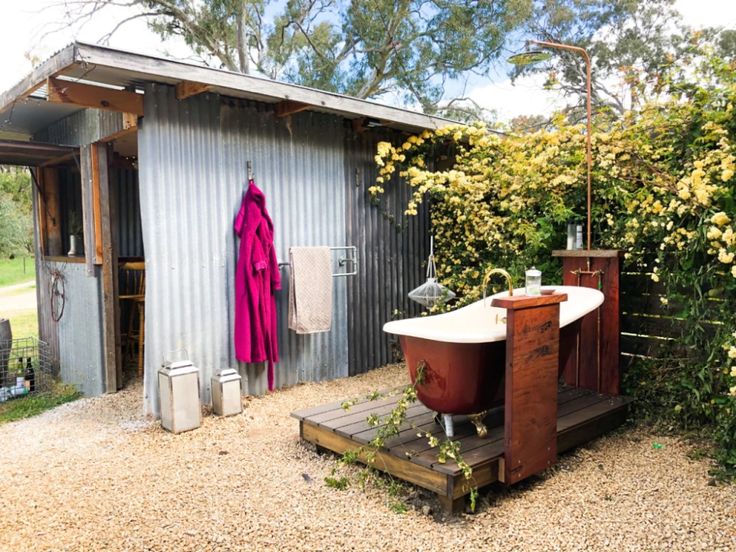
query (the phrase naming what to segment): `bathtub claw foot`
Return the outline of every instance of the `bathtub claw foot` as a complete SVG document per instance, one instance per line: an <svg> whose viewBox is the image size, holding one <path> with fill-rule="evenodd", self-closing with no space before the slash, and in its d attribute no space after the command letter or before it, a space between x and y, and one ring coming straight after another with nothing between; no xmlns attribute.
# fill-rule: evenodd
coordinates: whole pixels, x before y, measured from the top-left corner
<svg viewBox="0 0 736 552"><path fill-rule="evenodd" d="M487 427L483 421L486 415L487 415L487 411L483 411L483 412L475 414L469 416L469 420L473 423L477 431L477 435L481 438L486 438L488 434Z"/></svg>

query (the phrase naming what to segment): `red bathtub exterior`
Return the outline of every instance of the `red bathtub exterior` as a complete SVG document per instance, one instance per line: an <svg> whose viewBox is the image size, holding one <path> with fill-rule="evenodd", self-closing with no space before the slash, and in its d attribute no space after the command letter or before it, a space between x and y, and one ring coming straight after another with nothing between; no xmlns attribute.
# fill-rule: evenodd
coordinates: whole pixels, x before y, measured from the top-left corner
<svg viewBox="0 0 736 552"><path fill-rule="evenodd" d="M417 385L417 395L419 400L430 409L442 414L476 414L503 403L504 397L504 384L506 340L488 343L450 343L408 336L400 336L400 342L410 374L412 383L416 381L417 367L420 363L424 364L424 378L421 384ZM580 320L561 329L560 334L560 375L568 357L575 352Z"/></svg>

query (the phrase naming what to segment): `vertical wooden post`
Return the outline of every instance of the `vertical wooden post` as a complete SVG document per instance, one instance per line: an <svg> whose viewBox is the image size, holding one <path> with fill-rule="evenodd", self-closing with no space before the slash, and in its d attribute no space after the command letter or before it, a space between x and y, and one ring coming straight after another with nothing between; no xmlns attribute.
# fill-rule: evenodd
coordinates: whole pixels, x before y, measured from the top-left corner
<svg viewBox="0 0 736 552"><path fill-rule="evenodd" d="M531 475L541 472L555 462L557 449L557 379L559 363L559 320L560 302L567 300L567 294L551 294L534 297L524 296L494 298L492 305L507 309L507 319L504 420L504 453L501 478L506 484L513 484Z"/></svg>
<svg viewBox="0 0 736 552"><path fill-rule="evenodd" d="M561 250L552 252L553 256L562 258L563 268L563 285L590 287L601 290L604 295L604 301L600 308L583 318L579 334L576 354L572 354L563 371L563 377L566 383L573 386L590 389L600 393L616 395L620 394L620 300L619 293L621 250Z"/></svg>
<svg viewBox="0 0 736 552"><path fill-rule="evenodd" d="M62 237L60 211L61 212L58 175L57 169L48 167L41 169L44 196L43 200L45 204L45 217L46 243L47 247L46 254L50 256L60 256L64 254L62 244Z"/></svg>
<svg viewBox="0 0 736 552"><path fill-rule="evenodd" d="M95 277L95 231L93 190L93 174L98 164L92 162L92 150L95 145L82 145L80 148L80 172L82 203L83 227L84 246L85 260L87 275L91 277Z"/></svg>
<svg viewBox="0 0 736 552"><path fill-rule="evenodd" d="M105 388L107 393L116 392L121 383L122 367L119 352L120 348L117 283L117 257L113 231L115 215L113 196L108 168L108 152L105 144L92 144L93 153L91 157L95 162L92 166L93 178L99 185L99 202L98 211L100 215L100 236L102 260L103 328L103 336L105 371Z"/></svg>

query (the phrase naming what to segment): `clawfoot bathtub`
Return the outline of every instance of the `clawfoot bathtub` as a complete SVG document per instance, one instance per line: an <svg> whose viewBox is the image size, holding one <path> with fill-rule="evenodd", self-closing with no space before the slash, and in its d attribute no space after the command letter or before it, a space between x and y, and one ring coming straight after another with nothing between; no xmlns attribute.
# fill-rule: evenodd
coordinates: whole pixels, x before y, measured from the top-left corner
<svg viewBox="0 0 736 552"><path fill-rule="evenodd" d="M417 398L427 407L443 415L445 431L452 438L452 414L468 414L478 430L479 435L484 436L485 430L481 420L484 412L503 402L505 361L506 310L490 306L493 298L507 296L509 292L502 292L449 313L387 322L383 328L385 332L399 336L412 381L416 381L418 366L423 370L423 379L417 386ZM600 291L590 288L570 286L544 286L542 290L554 290L568 295L568 300L560 304L560 373L568 357L574 350L574 334L578 331L581 318L602 304L604 296ZM515 289L515 294L523 295L524 289Z"/></svg>

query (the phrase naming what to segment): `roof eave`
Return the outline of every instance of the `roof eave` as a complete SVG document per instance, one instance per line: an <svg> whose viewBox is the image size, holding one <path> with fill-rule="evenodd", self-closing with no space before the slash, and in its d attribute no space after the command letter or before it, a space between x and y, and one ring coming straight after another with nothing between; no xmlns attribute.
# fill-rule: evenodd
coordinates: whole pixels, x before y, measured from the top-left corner
<svg viewBox="0 0 736 552"><path fill-rule="evenodd" d="M76 44L70 44L55 54L33 69L30 73L11 88L0 94L0 112L3 112L15 102L27 96L45 83L47 78L55 75L73 64L76 58Z"/></svg>

